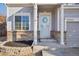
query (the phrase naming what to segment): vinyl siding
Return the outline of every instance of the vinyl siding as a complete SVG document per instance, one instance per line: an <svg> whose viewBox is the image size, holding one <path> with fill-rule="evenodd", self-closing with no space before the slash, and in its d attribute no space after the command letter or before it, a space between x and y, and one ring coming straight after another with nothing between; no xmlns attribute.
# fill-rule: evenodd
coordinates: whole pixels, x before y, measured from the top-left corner
<svg viewBox="0 0 79 59"><path fill-rule="evenodd" d="M64 21L65 19L66 18L79 18L79 9L65 9L64 12ZM61 29L61 17L60 15L59 27L60 31ZM61 15L61 10L60 13Z"/></svg>
<svg viewBox="0 0 79 59"><path fill-rule="evenodd" d="M30 19L31 23L30 25L31 25L30 29L31 27L31 31L33 31L33 26L34 28L33 24L34 20L33 22L33 8L28 8L30 7L26 8L28 7L23 7L23 8L14 13L8 17L7 23L10 22L11 22L12 26L11 24L11 30L10 31L14 30L15 28L14 24L15 26L14 21L14 15L18 13L30 13L31 14L30 18L31 16L31 21ZM11 12L15 10L13 9L16 7L9 7L9 13L13 13ZM9 26L10 26L10 24L6 24ZM8 27L7 30L9 30ZM17 7L16 10L18 9ZM19 6L19 8L20 8L20 7Z"/></svg>
<svg viewBox="0 0 79 59"><path fill-rule="evenodd" d="M66 18L67 17L71 17L78 18L79 16L79 9L65 9L65 13L64 17Z"/></svg>
<svg viewBox="0 0 79 59"><path fill-rule="evenodd" d="M33 31L34 27L33 29L34 25L33 22L34 24L33 13L33 7L8 7L8 11L9 13L7 21L7 40L12 41L20 40L24 40L33 39L34 35L33 37ZM30 21L30 31L16 31L15 28L14 15L18 13L30 13L31 16L29 17L31 18Z"/></svg>

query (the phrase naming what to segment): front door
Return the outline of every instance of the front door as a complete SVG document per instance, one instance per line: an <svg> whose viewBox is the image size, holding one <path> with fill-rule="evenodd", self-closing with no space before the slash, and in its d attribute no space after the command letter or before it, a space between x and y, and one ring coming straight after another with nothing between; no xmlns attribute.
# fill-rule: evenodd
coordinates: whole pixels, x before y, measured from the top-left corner
<svg viewBox="0 0 79 59"><path fill-rule="evenodd" d="M50 33L51 23L50 22L51 18L51 14L49 13L40 13L39 16L39 24L40 34L40 38L50 38Z"/></svg>

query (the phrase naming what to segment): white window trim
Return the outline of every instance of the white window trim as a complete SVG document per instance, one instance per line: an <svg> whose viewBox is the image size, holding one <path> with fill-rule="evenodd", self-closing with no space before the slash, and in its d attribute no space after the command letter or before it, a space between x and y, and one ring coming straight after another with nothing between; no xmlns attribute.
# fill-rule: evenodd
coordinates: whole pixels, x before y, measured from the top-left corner
<svg viewBox="0 0 79 59"><path fill-rule="evenodd" d="M13 22L14 22L13 26L14 24L13 28L14 26L14 31L30 31L31 29L31 14L29 13L25 13L21 12L21 13L14 14L14 18L13 16L14 20ZM16 30L15 27L16 26L15 23L15 16L29 16L29 30ZM21 26L22 28L22 23Z"/></svg>
<svg viewBox="0 0 79 59"><path fill-rule="evenodd" d="M67 31L67 22L79 22L79 18L73 18L69 17L71 18L68 17L66 18L65 19L65 31ZM72 20L69 20L70 19Z"/></svg>

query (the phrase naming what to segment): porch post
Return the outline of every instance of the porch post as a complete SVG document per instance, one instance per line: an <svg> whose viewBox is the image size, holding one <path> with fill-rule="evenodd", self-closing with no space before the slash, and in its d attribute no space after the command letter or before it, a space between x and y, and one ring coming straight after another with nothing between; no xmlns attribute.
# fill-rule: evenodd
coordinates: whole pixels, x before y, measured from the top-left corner
<svg viewBox="0 0 79 59"><path fill-rule="evenodd" d="M61 6L61 37L60 44L63 45L64 45L64 8L62 7L64 7L62 3Z"/></svg>
<svg viewBox="0 0 79 59"><path fill-rule="evenodd" d="M5 5L7 9L6 16L7 14L6 20L6 24L7 26L8 25L7 22L8 22L9 12L7 4L5 4ZM9 41L9 40L8 37L9 39L8 32L8 27L6 26L7 27L7 41Z"/></svg>
<svg viewBox="0 0 79 59"><path fill-rule="evenodd" d="M59 8L57 8L57 31L59 31Z"/></svg>
<svg viewBox="0 0 79 59"><path fill-rule="evenodd" d="M37 45L37 4L34 4L34 44Z"/></svg>

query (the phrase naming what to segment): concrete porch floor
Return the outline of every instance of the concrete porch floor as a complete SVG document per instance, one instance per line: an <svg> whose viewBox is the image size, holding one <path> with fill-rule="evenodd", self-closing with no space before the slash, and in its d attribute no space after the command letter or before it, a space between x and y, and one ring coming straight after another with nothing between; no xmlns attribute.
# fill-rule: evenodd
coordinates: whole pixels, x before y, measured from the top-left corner
<svg viewBox="0 0 79 59"><path fill-rule="evenodd" d="M79 47L69 47L64 45L64 46L59 44L57 41L54 40L50 41L42 41L37 44L48 48L43 49L42 54L43 52L43 56L79 56Z"/></svg>
<svg viewBox="0 0 79 59"><path fill-rule="evenodd" d="M41 39L41 41L37 43L39 44L37 45L46 46L49 48L56 48L65 47L67 46L61 45L60 44L60 43L53 39Z"/></svg>

